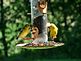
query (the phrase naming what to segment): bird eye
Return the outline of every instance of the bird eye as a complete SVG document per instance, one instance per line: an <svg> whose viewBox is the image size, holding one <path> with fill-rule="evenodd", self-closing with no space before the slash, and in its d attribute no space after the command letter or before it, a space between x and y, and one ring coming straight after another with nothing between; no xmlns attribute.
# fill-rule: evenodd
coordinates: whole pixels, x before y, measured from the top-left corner
<svg viewBox="0 0 81 61"><path fill-rule="evenodd" d="M49 26L48 28L50 28Z"/></svg>

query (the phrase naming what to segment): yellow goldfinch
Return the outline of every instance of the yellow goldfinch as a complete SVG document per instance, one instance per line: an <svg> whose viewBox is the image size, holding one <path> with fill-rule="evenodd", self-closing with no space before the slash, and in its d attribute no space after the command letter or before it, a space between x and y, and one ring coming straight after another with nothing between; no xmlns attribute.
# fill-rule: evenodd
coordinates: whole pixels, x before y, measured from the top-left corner
<svg viewBox="0 0 81 61"><path fill-rule="evenodd" d="M58 31L58 29L55 24L51 23L49 26L50 37L53 39L56 38Z"/></svg>
<svg viewBox="0 0 81 61"><path fill-rule="evenodd" d="M31 26L27 24L26 24L21 31L18 36L17 39L19 38L23 39L25 36L29 34Z"/></svg>

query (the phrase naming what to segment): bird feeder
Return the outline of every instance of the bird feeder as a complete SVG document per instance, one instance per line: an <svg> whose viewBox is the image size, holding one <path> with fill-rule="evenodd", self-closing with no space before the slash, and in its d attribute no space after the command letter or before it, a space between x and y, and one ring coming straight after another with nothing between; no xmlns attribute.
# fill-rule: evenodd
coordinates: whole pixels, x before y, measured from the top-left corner
<svg viewBox="0 0 81 61"><path fill-rule="evenodd" d="M31 34L31 38L33 38L33 41L30 43L25 44L27 43L24 44L19 44L16 46L22 46L23 48L32 49L43 49L52 48L56 46L60 46L65 44L61 43L62 44L56 43L50 42L48 41L48 37L47 24L48 21L47 16L47 0L29 0L31 5L31 22L32 26L31 30L32 28ZM50 44L52 43L52 45Z"/></svg>

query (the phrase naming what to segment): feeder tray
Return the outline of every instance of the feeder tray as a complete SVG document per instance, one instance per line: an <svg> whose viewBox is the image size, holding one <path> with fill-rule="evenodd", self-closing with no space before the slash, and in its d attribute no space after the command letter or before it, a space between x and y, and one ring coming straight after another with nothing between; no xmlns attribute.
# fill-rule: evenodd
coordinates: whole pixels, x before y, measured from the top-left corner
<svg viewBox="0 0 81 61"><path fill-rule="evenodd" d="M42 45L38 46L40 45L35 46L37 45L33 46L35 45L29 45L29 43L24 43L18 44L15 46L27 49L46 49L55 48L61 46L65 45L63 44L65 43L60 43L56 42L56 44L55 42L53 46L53 44L51 45ZM49 40L48 44L50 42Z"/></svg>

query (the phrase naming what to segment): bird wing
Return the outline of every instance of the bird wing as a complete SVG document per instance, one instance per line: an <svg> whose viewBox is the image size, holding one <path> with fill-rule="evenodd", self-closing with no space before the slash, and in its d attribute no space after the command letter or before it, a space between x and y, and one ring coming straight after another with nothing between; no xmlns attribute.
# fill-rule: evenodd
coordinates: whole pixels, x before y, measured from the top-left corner
<svg viewBox="0 0 81 61"><path fill-rule="evenodd" d="M17 38L24 38L25 36L29 34L30 30L30 26L28 25L26 26L24 26L22 30L19 34Z"/></svg>

